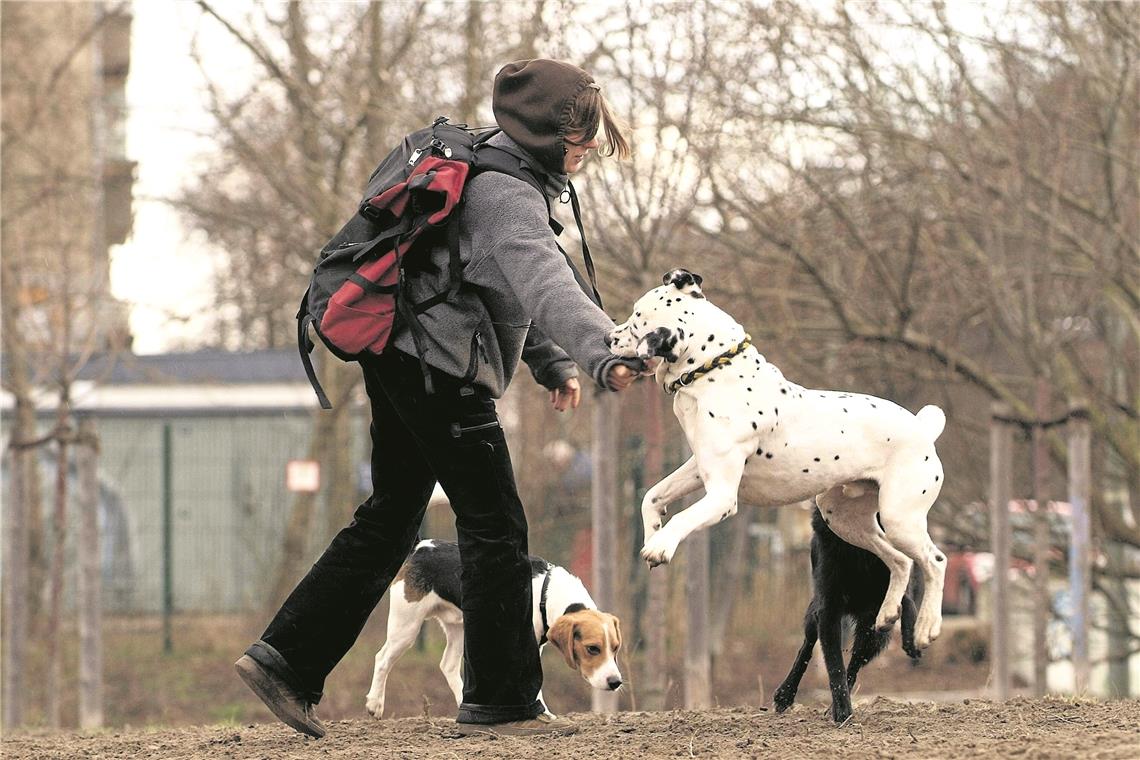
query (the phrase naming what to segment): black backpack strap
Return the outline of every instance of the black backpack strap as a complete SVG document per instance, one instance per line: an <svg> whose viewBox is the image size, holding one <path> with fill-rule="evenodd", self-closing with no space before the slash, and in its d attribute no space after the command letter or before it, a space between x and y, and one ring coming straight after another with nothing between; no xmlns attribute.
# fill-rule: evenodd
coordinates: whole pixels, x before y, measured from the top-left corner
<svg viewBox="0 0 1140 760"><path fill-rule="evenodd" d="M308 302L309 291L307 288L301 302L297 316L298 324L298 347L301 360L306 372L307 377L319 401L321 408L327 410L332 409L332 405L318 379L311 360L311 352L315 345L308 333L308 327L314 321L313 316L309 313Z"/></svg>
<svg viewBox="0 0 1140 760"><path fill-rule="evenodd" d="M600 294L597 288L595 267L591 257L582 222L579 202L573 183L568 181L568 190L573 214L580 237L583 256L594 298L599 308L603 308Z"/></svg>
<svg viewBox="0 0 1140 760"><path fill-rule="evenodd" d="M425 390L428 395L434 394L434 387L429 366L425 359L424 341L426 337L426 332L419 321L416 310L407 295L405 271L401 262L399 272L399 288L396 299L396 307L397 311L407 323L411 333L424 380Z"/></svg>

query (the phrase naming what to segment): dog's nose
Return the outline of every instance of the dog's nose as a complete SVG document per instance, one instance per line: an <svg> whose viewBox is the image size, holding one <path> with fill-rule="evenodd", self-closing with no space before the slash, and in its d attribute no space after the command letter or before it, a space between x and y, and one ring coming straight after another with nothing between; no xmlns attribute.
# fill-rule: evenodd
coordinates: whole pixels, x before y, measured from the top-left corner
<svg viewBox="0 0 1140 760"><path fill-rule="evenodd" d="M604 342L607 347L611 347L613 340L612 335L606 334L604 337Z"/></svg>
<svg viewBox="0 0 1140 760"><path fill-rule="evenodd" d="M621 678L616 676L610 676L607 680L607 685L610 690L616 690L621 687L623 682Z"/></svg>

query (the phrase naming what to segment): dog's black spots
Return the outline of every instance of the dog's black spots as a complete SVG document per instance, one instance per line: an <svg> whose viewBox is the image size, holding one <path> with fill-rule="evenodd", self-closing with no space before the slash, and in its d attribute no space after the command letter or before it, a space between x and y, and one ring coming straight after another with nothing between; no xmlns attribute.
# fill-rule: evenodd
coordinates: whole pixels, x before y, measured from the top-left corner
<svg viewBox="0 0 1140 760"><path fill-rule="evenodd" d="M758 411L759 415L763 415L764 414L763 410Z"/></svg>
<svg viewBox="0 0 1140 760"><path fill-rule="evenodd" d="M641 315L641 313L639 312L635 312L635 317L640 317Z"/></svg>
<svg viewBox="0 0 1140 760"><path fill-rule="evenodd" d="M710 418L715 418L714 414L710 410L709 414Z"/></svg>
<svg viewBox="0 0 1140 760"><path fill-rule="evenodd" d="M804 473L808 473L809 471L809 469L807 468L803 468L802 472Z"/></svg>
<svg viewBox="0 0 1140 760"><path fill-rule="evenodd" d="M706 298L702 294L695 292L691 292L690 297L697 299L702 299Z"/></svg>
<svg viewBox="0 0 1140 760"><path fill-rule="evenodd" d="M871 403L871 407L873 408L877 408L875 404L873 403Z"/></svg>
<svg viewBox="0 0 1140 760"><path fill-rule="evenodd" d="M779 412L778 408L774 408L774 412L778 417Z"/></svg>
<svg viewBox="0 0 1140 760"><path fill-rule="evenodd" d="M762 448L758 448L756 451L756 454L759 455L763 454Z"/></svg>
<svg viewBox="0 0 1140 760"><path fill-rule="evenodd" d="M929 460L929 456L925 456L927 457L924 457L924 461L928 461Z"/></svg>
<svg viewBox="0 0 1140 760"><path fill-rule="evenodd" d="M683 339L685 338L685 334L683 330L679 328L678 329L678 339Z"/></svg>
<svg viewBox="0 0 1140 760"><path fill-rule="evenodd" d="M843 412L846 413L848 413L848 410L845 408L843 408Z"/></svg>
<svg viewBox="0 0 1140 760"><path fill-rule="evenodd" d="M846 433L845 432L844 430L841 430L841 435Z"/></svg>
<svg viewBox="0 0 1140 760"><path fill-rule="evenodd" d="M886 440L888 442L892 441L890 440L892 439L888 437Z"/></svg>
<svg viewBox="0 0 1140 760"><path fill-rule="evenodd" d="M706 345L702 345L701 348L702 352L703 351L706 349Z"/></svg>
<svg viewBox="0 0 1140 760"><path fill-rule="evenodd" d="M940 554L935 556L935 561L938 562L943 562L945 561L945 557Z"/></svg>
<svg viewBox="0 0 1140 760"><path fill-rule="evenodd" d="M819 457L815 457L814 460L815 462L819 462L821 461Z"/></svg>
<svg viewBox="0 0 1140 760"><path fill-rule="evenodd" d="M839 455L835 455L834 458L835 461L837 461L841 458L840 457Z"/></svg>
<svg viewBox="0 0 1140 760"><path fill-rule="evenodd" d="M752 423L752 426L754 430L758 428L758 426L756 422L754 420Z"/></svg>
<svg viewBox="0 0 1140 760"><path fill-rule="evenodd" d="M772 459L774 455L770 452L769 452L765 454L765 457L768 459Z"/></svg>
<svg viewBox="0 0 1140 760"><path fill-rule="evenodd" d="M691 364L695 363L695 360L691 358L687 360L688 365L689 364Z"/></svg>
<svg viewBox="0 0 1140 760"><path fill-rule="evenodd" d="M939 480L939 476L936 475L935 477L935 481L938 482Z"/></svg>
<svg viewBox="0 0 1140 760"><path fill-rule="evenodd" d="M715 381L715 379L710 377L709 380L710 383L714 383Z"/></svg>
<svg viewBox="0 0 1140 760"><path fill-rule="evenodd" d="M781 388L781 393L783 394L787 394L787 390L785 388Z"/></svg>
<svg viewBox="0 0 1140 760"><path fill-rule="evenodd" d="M753 392L753 390L751 387L747 387L746 390L749 392ZM741 377L743 377L742 375Z"/></svg>
<svg viewBox="0 0 1140 760"><path fill-rule="evenodd" d="M712 334L710 334L707 340L709 342L713 341L715 336Z"/></svg>
<svg viewBox="0 0 1140 760"><path fill-rule="evenodd" d="M925 489L923 489L922 492L923 495L926 494L927 490Z"/></svg>

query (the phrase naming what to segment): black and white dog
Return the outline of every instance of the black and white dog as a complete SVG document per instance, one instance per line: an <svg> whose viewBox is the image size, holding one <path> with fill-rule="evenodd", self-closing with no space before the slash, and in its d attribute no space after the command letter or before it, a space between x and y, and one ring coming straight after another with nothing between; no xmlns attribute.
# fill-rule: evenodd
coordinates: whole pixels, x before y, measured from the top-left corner
<svg viewBox="0 0 1140 760"><path fill-rule="evenodd" d="M788 675L775 692L774 701L777 712L783 712L792 705L818 639L824 656L832 698L832 716L836 723L843 723L852 713L850 694L854 687L859 670L884 650L890 640L890 632L878 631L873 624L888 587L890 578L888 569L877 557L840 539L831 531L819 510L815 508L812 515L811 555L813 595L804 617L804 640ZM916 661L922 656L914 641L915 606L909 593L902 598L901 629L902 647L909 657ZM853 643L848 666L844 668L842 649L842 630L845 620L853 622ZM873 498L869 492L860 498Z"/></svg>
<svg viewBox="0 0 1140 760"><path fill-rule="evenodd" d="M793 504L815 496L826 523L842 540L873 552L890 569L890 583L875 622L877 629L890 629L899 618L903 597L914 562L923 570L925 593L915 626L916 645L924 649L939 635L946 557L928 537L927 514L943 485L943 469L934 446L945 425L945 415L937 406L927 405L915 414L887 400L861 394L808 389L791 382L754 347L742 326L704 297L699 276L680 268L664 275L663 285L648 292L635 303L632 315L609 334L610 348L615 354L658 361L655 379L674 399L673 408L693 452L692 458L649 490L641 504L645 542L640 554L652 566L669 563L684 537L736 514L739 500L759 507ZM706 495L664 524L667 504L703 487ZM877 492L872 500L858 498L870 489Z"/></svg>
<svg viewBox="0 0 1140 760"><path fill-rule="evenodd" d="M383 716L387 677L396 661L415 641L424 622L434 618L445 632L446 644L440 666L458 706L462 700L461 666L464 642L460 584L460 560L458 546L455 542L426 540L419 543L399 570L390 588L390 605L386 642L376 655L372 683L366 698L366 710L378 719ZM624 682L616 658L622 642L618 617L599 610L581 581L563 568L531 555L534 636L541 649L548 640L560 650L568 666L577 671L595 689L616 691ZM546 705L540 691L538 698Z"/></svg>

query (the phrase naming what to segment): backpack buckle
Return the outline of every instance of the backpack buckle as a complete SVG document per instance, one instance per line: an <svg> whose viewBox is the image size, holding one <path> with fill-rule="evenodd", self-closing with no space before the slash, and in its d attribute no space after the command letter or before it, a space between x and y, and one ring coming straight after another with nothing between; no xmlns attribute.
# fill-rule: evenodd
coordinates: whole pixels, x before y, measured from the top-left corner
<svg viewBox="0 0 1140 760"><path fill-rule="evenodd" d="M381 219L381 210L367 202L361 204L359 211L360 215L375 223L379 223Z"/></svg>

